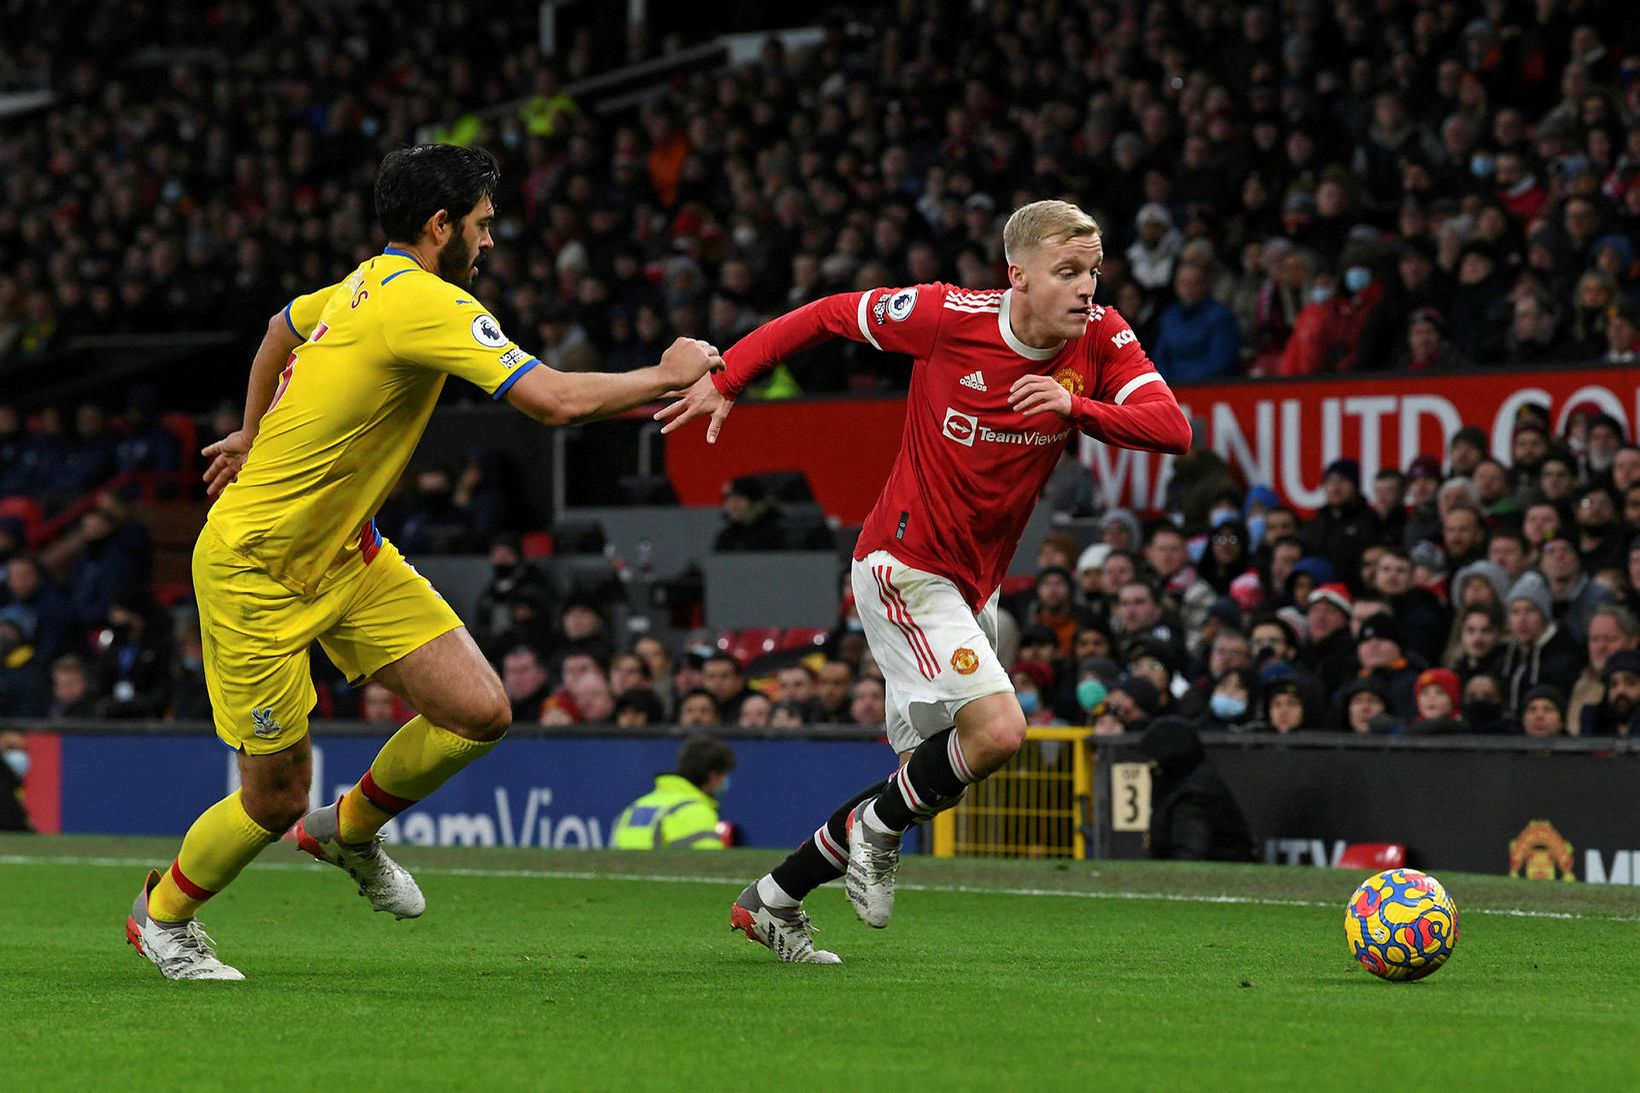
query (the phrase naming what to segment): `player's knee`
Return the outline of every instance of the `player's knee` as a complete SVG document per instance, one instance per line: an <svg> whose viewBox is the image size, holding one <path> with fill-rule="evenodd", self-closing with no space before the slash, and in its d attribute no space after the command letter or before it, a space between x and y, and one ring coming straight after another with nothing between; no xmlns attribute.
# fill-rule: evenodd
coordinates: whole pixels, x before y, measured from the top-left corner
<svg viewBox="0 0 1640 1093"><path fill-rule="evenodd" d="M989 726L983 736L987 767L994 769L1004 764L1016 754L1025 741L1027 728L1023 715L1016 710L1014 714L1000 716Z"/></svg>
<svg viewBox="0 0 1640 1093"><path fill-rule="evenodd" d="M244 808L253 821L266 830L278 834L286 832L308 811L309 801L308 787L291 781L283 785L245 789L242 798Z"/></svg>
<svg viewBox="0 0 1640 1093"><path fill-rule="evenodd" d="M511 705L504 692L498 687L494 691L472 701L464 712L459 726L456 731L470 739L484 741L496 740L504 736L512 722Z"/></svg>

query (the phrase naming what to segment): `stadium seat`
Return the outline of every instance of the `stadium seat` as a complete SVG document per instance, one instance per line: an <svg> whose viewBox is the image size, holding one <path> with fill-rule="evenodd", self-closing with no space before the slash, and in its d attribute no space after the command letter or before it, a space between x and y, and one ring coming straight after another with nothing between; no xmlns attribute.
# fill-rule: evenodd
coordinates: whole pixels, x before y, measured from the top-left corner
<svg viewBox="0 0 1640 1093"><path fill-rule="evenodd" d="M0 498L0 518L13 518L22 523L26 543L32 548L38 544L43 528L43 514L40 504L31 497L16 495Z"/></svg>
<svg viewBox="0 0 1640 1093"><path fill-rule="evenodd" d="M786 470L765 472L746 476L755 480L763 486L766 496L783 504L809 502L815 499L805 472L800 470Z"/></svg>
<svg viewBox="0 0 1640 1093"><path fill-rule="evenodd" d="M749 627L730 633L727 644L720 638L719 646L732 655L744 666L763 654L779 648L782 632L779 628L767 627Z"/></svg>
<svg viewBox="0 0 1640 1093"><path fill-rule="evenodd" d="M554 554L554 538L550 532L540 531L524 532L520 538L520 550L523 557L527 559L534 559L550 557Z"/></svg>
<svg viewBox="0 0 1640 1093"><path fill-rule="evenodd" d="M170 582L161 584L155 584L153 591L154 600L160 605L168 608L177 606L189 600L192 595L192 584L187 582Z"/></svg>
<svg viewBox="0 0 1640 1093"><path fill-rule="evenodd" d="M196 472L199 449L198 427L194 415L183 412L170 412L161 416L161 424L176 440L179 446L178 472L191 481Z"/></svg>
<svg viewBox="0 0 1640 1093"><path fill-rule="evenodd" d="M1011 596L1028 595L1034 592L1036 580L1035 575L1017 575L1004 577L1000 587L1002 597L1006 598Z"/></svg>
<svg viewBox="0 0 1640 1093"><path fill-rule="evenodd" d="M1359 843L1347 845L1336 866L1341 869L1378 871L1403 867L1406 863L1406 848L1403 844L1387 843Z"/></svg>
<svg viewBox="0 0 1640 1093"><path fill-rule="evenodd" d="M670 478L664 475L630 475L619 478L619 489L622 503L629 505L677 505L679 500Z"/></svg>
<svg viewBox="0 0 1640 1093"><path fill-rule="evenodd" d="M553 524L552 535L556 554L600 554L605 550L606 540L602 524L595 520L566 520Z"/></svg>
<svg viewBox="0 0 1640 1093"><path fill-rule="evenodd" d="M778 646L781 650L808 649L817 648L825 643L829 631L821 627L793 627L785 630Z"/></svg>

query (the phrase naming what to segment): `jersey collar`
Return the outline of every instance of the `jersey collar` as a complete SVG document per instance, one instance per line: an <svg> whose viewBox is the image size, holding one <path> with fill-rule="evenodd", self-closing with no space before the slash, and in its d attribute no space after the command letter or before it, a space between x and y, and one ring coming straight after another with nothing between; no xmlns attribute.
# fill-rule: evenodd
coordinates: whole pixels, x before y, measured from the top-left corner
<svg viewBox="0 0 1640 1093"><path fill-rule="evenodd" d="M1017 354L1029 360L1042 361L1052 359L1061 351L1066 343L1062 341L1053 347L1045 348L1036 348L1023 343L1013 332L1010 319L1012 288L1003 293L998 314L998 322L1000 335L1007 346Z"/></svg>
<svg viewBox="0 0 1640 1093"><path fill-rule="evenodd" d="M383 253L388 255L407 258L416 263L418 267L425 269L417 257L410 252L398 247L388 246Z"/></svg>

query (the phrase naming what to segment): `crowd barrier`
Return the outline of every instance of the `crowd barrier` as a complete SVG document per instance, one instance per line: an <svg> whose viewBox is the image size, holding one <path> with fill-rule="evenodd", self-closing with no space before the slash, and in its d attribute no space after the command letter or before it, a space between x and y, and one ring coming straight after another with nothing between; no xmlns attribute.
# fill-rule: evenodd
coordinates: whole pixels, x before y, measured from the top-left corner
<svg viewBox="0 0 1640 1093"><path fill-rule="evenodd" d="M1203 734L1208 757L1229 786L1248 821L1263 861L1324 868L1334 865L1348 844L1390 842L1405 845L1410 866L1597 883L1640 884L1640 739L1534 739L1523 737L1365 737L1341 733L1259 734ZM1097 739L1096 784L1091 836L1095 857L1144 858L1152 782L1134 736Z"/></svg>
<svg viewBox="0 0 1640 1093"><path fill-rule="evenodd" d="M459 773L434 796L387 827L387 840L422 845L485 845L590 849L608 846L613 822L626 805L652 788L655 774L671 771L682 735L666 730L632 733L515 727L497 753ZM29 733L30 769L24 796L37 829L46 833L180 836L203 809L238 785L236 759L207 726L162 722L134 727L54 723ZM809 729L801 737L769 738L723 730L739 764L721 801L721 817L735 824L747 846L788 849L808 837L841 801L891 773L897 760L877 731L829 726ZM389 728L317 724L314 731L313 806L328 803L354 783L375 756Z"/></svg>
<svg viewBox="0 0 1640 1093"><path fill-rule="evenodd" d="M1329 733L1277 734L1203 734L1208 756L1239 802L1265 862L1330 868L1350 843L1403 843L1411 866L1595 883L1640 885L1640 739L1380 738ZM465 771L386 830L388 840L415 844L597 848L607 846L614 817L672 765L681 736L674 727L638 732L517 727L499 753ZM1038 730L1023 755L935 828L936 853L1127 858L1144 858L1153 783L1135 736L1089 737L1084 729ZM235 758L204 725L161 723L119 728L90 723L34 725L26 800L38 830L74 834L181 835L201 810L237 785ZM876 731L850 726L816 726L776 735L721 729L739 761L721 812L740 829L744 845L776 849L799 844L839 802L893 770L895 758ZM314 731L314 806L333 800L369 765L388 728L320 723Z"/></svg>

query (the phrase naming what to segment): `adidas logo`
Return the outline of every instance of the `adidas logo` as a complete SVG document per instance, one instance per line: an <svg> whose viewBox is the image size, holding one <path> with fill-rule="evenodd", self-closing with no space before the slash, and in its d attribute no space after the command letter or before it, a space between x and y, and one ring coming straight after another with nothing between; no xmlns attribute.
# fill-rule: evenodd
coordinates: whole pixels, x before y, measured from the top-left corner
<svg viewBox="0 0 1640 1093"><path fill-rule="evenodd" d="M963 378L958 382L962 385L983 393L988 391L981 371L977 370Z"/></svg>

